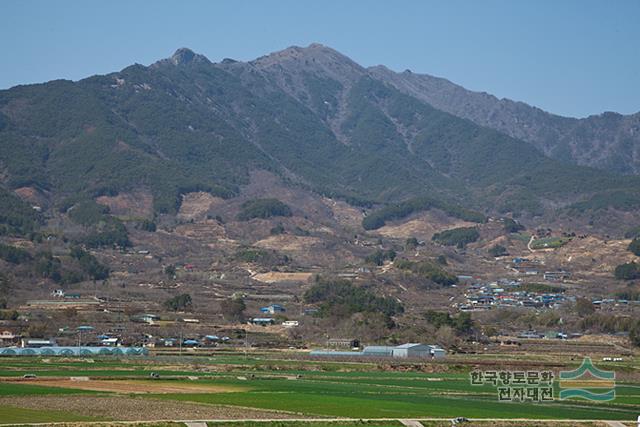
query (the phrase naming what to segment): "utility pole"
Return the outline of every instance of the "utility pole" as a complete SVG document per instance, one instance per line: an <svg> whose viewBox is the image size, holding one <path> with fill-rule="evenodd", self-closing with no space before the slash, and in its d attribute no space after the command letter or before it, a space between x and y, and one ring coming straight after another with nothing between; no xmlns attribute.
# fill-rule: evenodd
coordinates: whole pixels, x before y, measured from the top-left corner
<svg viewBox="0 0 640 427"><path fill-rule="evenodd" d="M248 328L245 328L245 359L249 358L248 357L247 353L248 351Z"/></svg>

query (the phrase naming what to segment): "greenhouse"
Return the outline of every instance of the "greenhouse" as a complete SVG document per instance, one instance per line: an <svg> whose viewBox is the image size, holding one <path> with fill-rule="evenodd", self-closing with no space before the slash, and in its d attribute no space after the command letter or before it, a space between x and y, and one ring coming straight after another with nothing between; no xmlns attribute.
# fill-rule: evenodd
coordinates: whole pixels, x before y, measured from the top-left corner
<svg viewBox="0 0 640 427"><path fill-rule="evenodd" d="M30 348L12 347L0 348L0 356L107 356L111 355L120 356L145 356L149 353L147 349L142 347L88 347L84 346L80 347L50 347Z"/></svg>

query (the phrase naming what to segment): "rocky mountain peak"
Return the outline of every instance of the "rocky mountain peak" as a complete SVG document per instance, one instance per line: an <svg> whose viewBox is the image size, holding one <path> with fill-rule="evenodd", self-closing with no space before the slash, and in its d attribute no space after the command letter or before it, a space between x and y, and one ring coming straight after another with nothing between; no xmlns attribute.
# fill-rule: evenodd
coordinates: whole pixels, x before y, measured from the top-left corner
<svg viewBox="0 0 640 427"><path fill-rule="evenodd" d="M210 62L204 55L198 54L187 48L179 48L175 52L170 59L176 65L183 65L191 63L205 62L208 63Z"/></svg>
<svg viewBox="0 0 640 427"><path fill-rule="evenodd" d="M318 43L313 43L306 47L292 46L282 50L261 57L251 62L251 65L259 69L267 71L281 70L289 73L312 72L321 76L331 78L341 82L362 76L366 71L364 68L346 56L333 49Z"/></svg>
<svg viewBox="0 0 640 427"><path fill-rule="evenodd" d="M211 63L206 56L196 53L190 49L185 47L183 47L176 50L174 54L170 57L156 62L153 66L164 65L182 66L184 65L202 63L207 64Z"/></svg>

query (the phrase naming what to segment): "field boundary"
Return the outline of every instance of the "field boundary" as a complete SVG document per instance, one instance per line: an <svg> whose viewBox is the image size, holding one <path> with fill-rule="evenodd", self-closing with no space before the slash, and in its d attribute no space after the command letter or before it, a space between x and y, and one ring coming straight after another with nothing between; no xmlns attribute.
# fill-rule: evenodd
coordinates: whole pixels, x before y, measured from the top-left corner
<svg viewBox="0 0 640 427"><path fill-rule="evenodd" d="M61 426L76 427L91 425L97 426L102 425L141 425L159 423L180 423L184 424L193 423L269 423L273 422L284 423L327 423L348 422L355 423L359 422L402 421L415 421L419 422L424 421L428 422L451 421L452 417L422 417L418 418L308 418L274 419L201 419L179 420L166 419L137 421L94 421L74 422L20 423L0 423L0 426L52 426L59 425ZM576 425L576 423L602 423L607 424L611 422L628 423L634 423L638 421L634 420L613 420L591 419L543 419L521 418L467 418L472 422L532 422L544 424L563 424Z"/></svg>

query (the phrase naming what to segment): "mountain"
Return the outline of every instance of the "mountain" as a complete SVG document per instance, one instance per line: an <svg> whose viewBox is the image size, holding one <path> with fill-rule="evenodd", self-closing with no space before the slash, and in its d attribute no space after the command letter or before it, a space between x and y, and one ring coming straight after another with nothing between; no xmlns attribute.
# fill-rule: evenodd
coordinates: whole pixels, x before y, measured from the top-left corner
<svg viewBox="0 0 640 427"><path fill-rule="evenodd" d="M226 59L216 64L186 48L149 66L133 65L120 71L75 82L61 80L0 90L0 177L3 187L20 195L31 194L46 208L67 209L82 200L144 190L152 196L155 213L175 214L185 193L202 190L227 199L238 195L252 171L265 170L276 174L289 184L360 206L383 206L406 202L413 210L435 205L455 216L478 219L469 209L490 213L540 215L561 208L580 211L613 208L630 212L640 206L640 178L613 175L600 170L568 164L548 157L531 144L446 111L435 102L427 102L425 94L413 93L390 77L381 77L380 69L365 69L340 53L316 43L306 48L293 47L247 62Z"/></svg>
<svg viewBox="0 0 640 427"><path fill-rule="evenodd" d="M391 85L402 92L424 101L439 109L472 121L479 125L492 128L518 139L529 142L549 157L563 161L624 174L640 174L640 113L625 116L620 114L609 112L580 119L563 117L549 113L521 102L517 102L507 99L499 99L487 93L470 91L445 79L423 74L416 74L408 70L401 73L396 73L383 66L375 66L368 70L374 77Z"/></svg>

